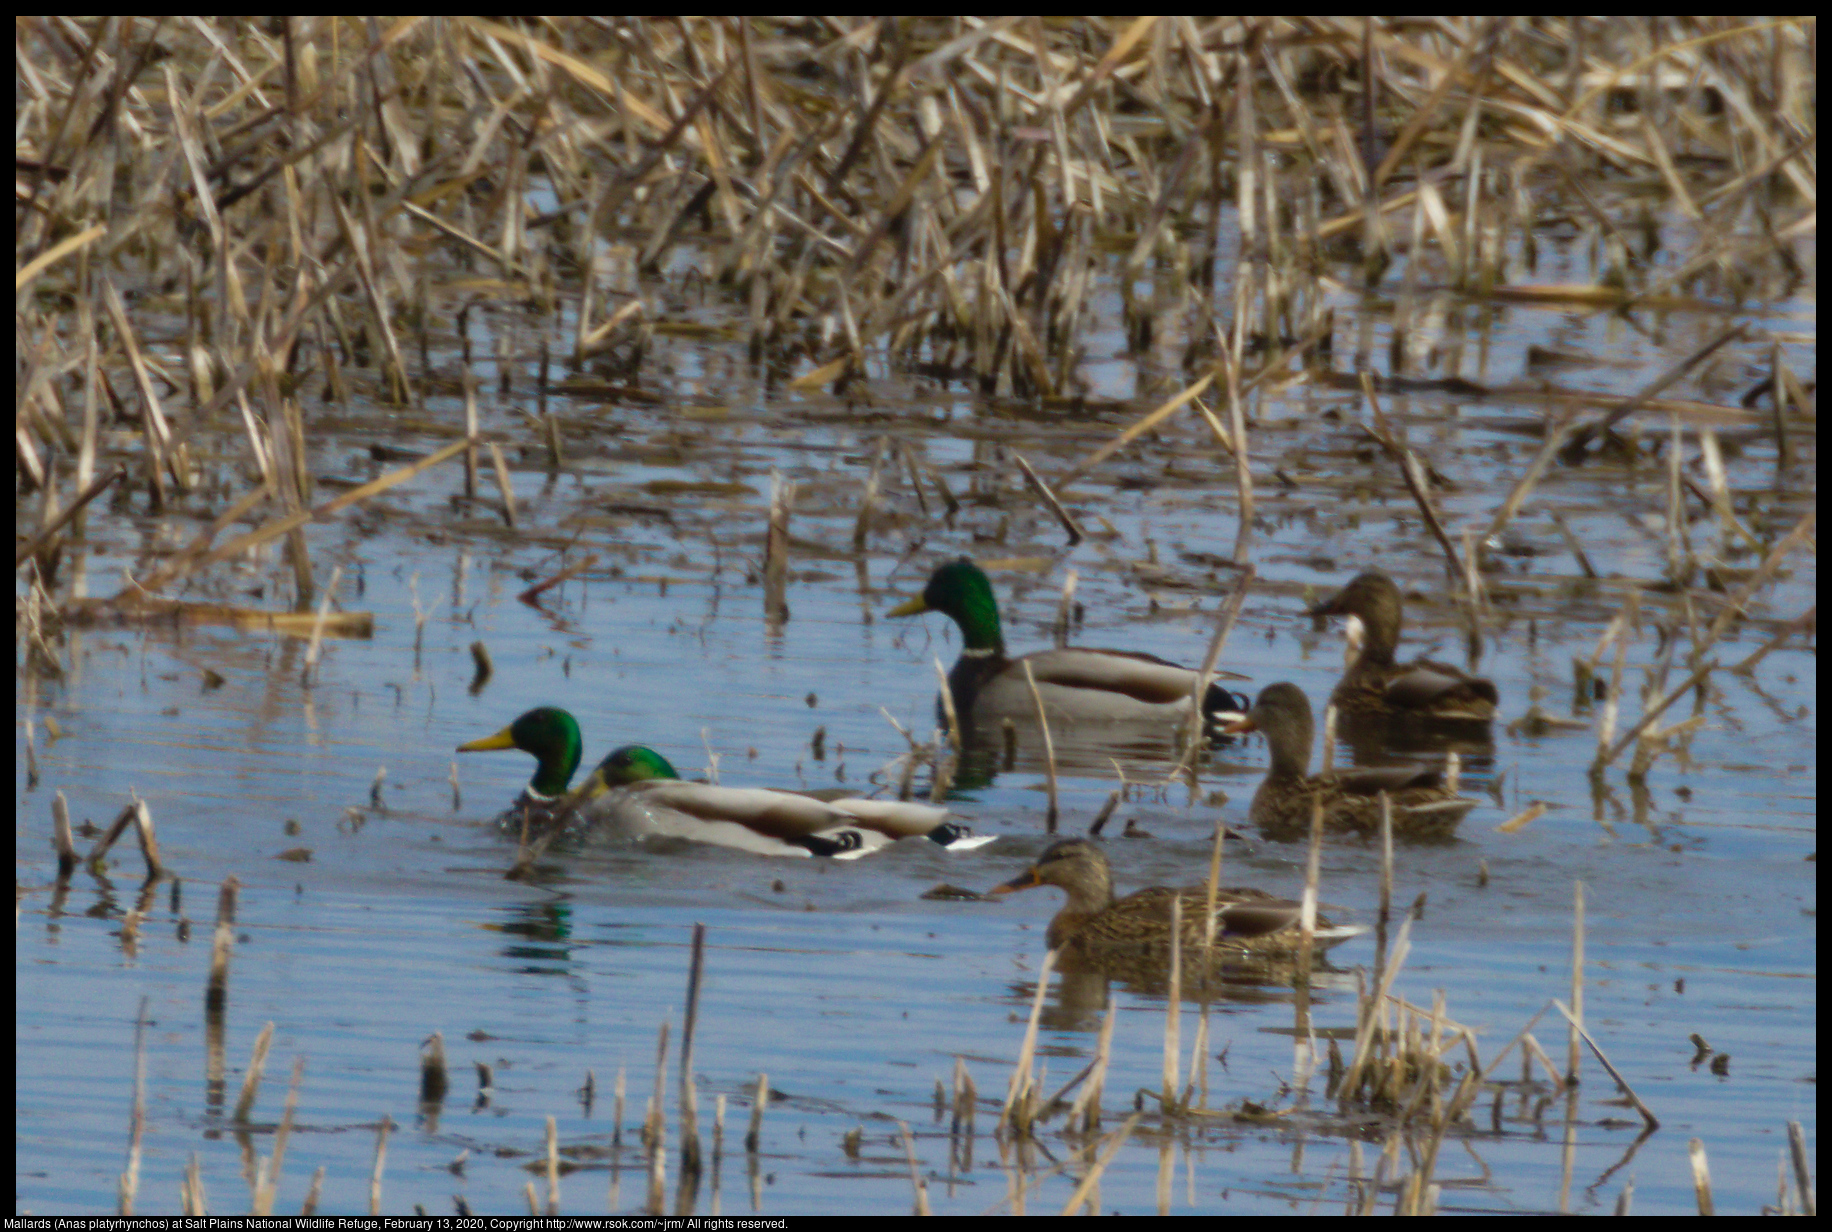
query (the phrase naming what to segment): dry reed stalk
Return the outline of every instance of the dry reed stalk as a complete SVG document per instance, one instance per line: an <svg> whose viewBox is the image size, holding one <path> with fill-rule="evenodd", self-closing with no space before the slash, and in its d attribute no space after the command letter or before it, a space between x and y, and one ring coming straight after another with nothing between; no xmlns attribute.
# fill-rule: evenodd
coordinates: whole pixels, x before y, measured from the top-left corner
<svg viewBox="0 0 1832 1232"><path fill-rule="evenodd" d="M87 505L125 475L125 470L117 466L104 475L80 486L78 491L69 504L63 507L52 517L44 521L36 533L20 541L16 548L16 568L29 559L39 556L57 537L59 531L77 517Z"/></svg>
<svg viewBox="0 0 1832 1232"><path fill-rule="evenodd" d="M701 1169L701 1155L697 1124L697 1096L692 1070L692 1051L697 1018L700 985L704 967L705 925L696 922L692 935L690 966L681 1049L679 1104L680 1108L683 1178L697 1177Z"/></svg>
<svg viewBox="0 0 1832 1232"><path fill-rule="evenodd" d="M1167 783L1187 772L1193 766L1202 742L1204 713L1203 708L1208 688L1216 677L1216 667L1227 640L1243 606L1246 595L1256 576L1256 568L1248 562L1237 574L1234 586L1220 611L1216 627L1192 686L1191 711L1183 733L1183 750L1178 764L1166 778Z"/></svg>
<svg viewBox="0 0 1832 1232"><path fill-rule="evenodd" d="M612 1143L613 1149L620 1149L624 1122L626 1097L626 1068L620 1064L614 1086Z"/></svg>
<svg viewBox="0 0 1832 1232"><path fill-rule="evenodd" d="M1323 807L1321 795L1313 800L1305 884L1300 904L1300 928L1294 1013L1294 1083L1301 1089L1307 1086L1316 1064L1314 1033L1311 1020L1311 983L1320 877L1320 858L1323 834Z"/></svg>
<svg viewBox="0 0 1832 1232"><path fill-rule="evenodd" d="M1570 1030L1568 1034L1567 1064L1564 1079L1566 1086L1573 1087L1578 1086L1580 1056L1579 1037L1582 1032L1584 977L1585 898L1583 882L1574 882L1574 908L1572 949Z"/></svg>
<svg viewBox="0 0 1832 1232"><path fill-rule="evenodd" d="M546 1215L558 1215L559 1199L559 1161L557 1147L557 1123L555 1118L550 1115L545 1117L545 1132L544 1167L548 1196Z"/></svg>
<svg viewBox="0 0 1832 1232"><path fill-rule="evenodd" d="M301 674L302 685L309 688L313 669L316 665L325 626L341 575L342 567L337 566L323 591L313 623L304 665Z"/></svg>
<svg viewBox="0 0 1832 1232"><path fill-rule="evenodd" d="M760 1148L760 1135L764 1109L769 1097L769 1089L767 1075L760 1072L753 1095L751 1114L745 1140L746 1151L754 1155Z"/></svg>
<svg viewBox="0 0 1832 1232"><path fill-rule="evenodd" d="M220 888L212 948L212 955L206 995L207 1017L220 1020L225 1006L227 993L228 965L234 941L234 920L240 881L232 875L225 879Z"/></svg>
<svg viewBox="0 0 1832 1232"><path fill-rule="evenodd" d="M1807 1216L1816 1216L1816 1191L1811 1174L1811 1165L1802 1127L1799 1121L1788 1121L1789 1155L1800 1213Z"/></svg>
<svg viewBox="0 0 1832 1232"><path fill-rule="evenodd" d="M653 1159L659 1159L665 1135L665 1121L664 1096L670 1023L665 1019L659 1030L656 1052L656 1073L653 1092L649 1100L643 1128L643 1143Z"/></svg>
<svg viewBox="0 0 1832 1232"><path fill-rule="evenodd" d="M420 1099L423 1104L437 1105L442 1102L449 1088L449 1079L442 1032L436 1031L422 1043L420 1086Z"/></svg>
<svg viewBox="0 0 1832 1232"><path fill-rule="evenodd" d="M1177 1115L1183 1109L1179 1097L1180 1033L1182 964L1181 957L1182 907L1181 895L1172 895L1170 907L1170 924L1169 955L1163 1061L1163 1084L1159 1103L1167 1115Z"/></svg>
<svg viewBox="0 0 1832 1232"><path fill-rule="evenodd" d="M1089 1196L1098 1186L1101 1175L1130 1137L1143 1114L1135 1111L1123 1125L1108 1137L1098 1159L1078 1184L1062 1211L1063 1216L1073 1215L1089 1200Z"/></svg>
<svg viewBox="0 0 1832 1232"><path fill-rule="evenodd" d="M1376 983L1380 982L1386 961L1388 930L1391 918L1393 887L1393 818L1391 797L1383 791L1380 795L1381 816L1379 836L1380 840L1381 879L1376 928L1376 954L1373 970Z"/></svg>
<svg viewBox="0 0 1832 1232"><path fill-rule="evenodd" d="M875 445L870 469L860 507L853 530L852 543L854 552L863 552L873 513L879 498L880 488L880 474L883 460L890 443L888 437L880 437Z"/></svg>
<svg viewBox="0 0 1832 1232"><path fill-rule="evenodd" d="M596 566L598 559L597 554L588 554L584 559L569 566L518 593L516 597L519 602L533 606L542 594L586 572ZM423 615L419 609L416 596L416 644L424 624L425 616L430 616L430 610Z"/></svg>
<svg viewBox="0 0 1832 1232"><path fill-rule="evenodd" d="M1043 702L1030 663L1026 660L1020 660L1023 664L1028 687L1031 694L1039 727L1043 740L1046 762L1048 805L1046 817L1046 833L1056 834L1059 816L1058 797L1058 779L1053 741Z"/></svg>
<svg viewBox="0 0 1832 1232"><path fill-rule="evenodd" d="M151 883L166 875L160 856L150 809L144 801L136 798L132 806L132 817L147 873L147 884Z"/></svg>
<svg viewBox="0 0 1832 1232"><path fill-rule="evenodd" d="M299 1092L302 1084L304 1059L302 1055L296 1057L280 1124L276 1132L272 1154L266 1162L261 1184L257 1186L252 1214L267 1216L272 1214L286 1150L295 1122ZM191 1179L201 1204L201 1182L193 1175Z"/></svg>
<svg viewBox="0 0 1832 1232"><path fill-rule="evenodd" d="M1111 441L1056 478L1055 489L1064 489L1073 481L1089 473L1109 458L1198 398L1215 381L1216 373L1211 371L1188 386L1178 394L1141 418Z"/></svg>
<svg viewBox="0 0 1832 1232"><path fill-rule="evenodd" d="M1448 575L1453 578L1462 578L1465 574L1465 567L1455 547L1451 542L1429 494L1429 480L1426 468L1415 453L1395 436L1380 406L1372 374L1364 370L1360 375L1362 389L1374 420L1373 426L1362 425L1363 430L1379 444L1400 466L1402 478L1445 557Z"/></svg>
<svg viewBox="0 0 1832 1232"><path fill-rule="evenodd" d="M963 747L963 742L960 718L957 712L947 673L938 655L933 660L940 685L940 699L947 726L947 734L952 747L957 754Z"/></svg>
<svg viewBox="0 0 1832 1232"><path fill-rule="evenodd" d="M517 525L517 514L511 477L500 444L492 440L489 444L494 472L503 500L504 524L513 531Z"/></svg>
<svg viewBox="0 0 1832 1232"><path fill-rule="evenodd" d="M75 849L69 817L69 809L64 794L60 789L55 795L52 808L54 822L53 845L58 857L58 870L57 881L60 885L68 881L71 874L81 861Z"/></svg>
<svg viewBox="0 0 1832 1232"><path fill-rule="evenodd" d="M125 807L98 839L85 859L83 863L93 871L99 871L102 867L101 860L135 819L138 799Z"/></svg>
<svg viewBox="0 0 1832 1232"><path fill-rule="evenodd" d="M770 503L763 574L764 584L764 607L766 620L778 625L788 619L789 611L786 601L787 566L789 549L788 522L795 494L795 483L783 479L779 471L772 469L770 481Z"/></svg>
<svg viewBox="0 0 1832 1232"><path fill-rule="evenodd" d="M344 508L387 490L452 457L466 448L470 440L459 440L426 457L342 494L318 507L282 517L215 550L184 561L180 567L157 570L140 584L140 591L157 591L190 573L228 559L274 539L309 522L325 519ZM123 602L131 602L133 595L125 594L116 598Z"/></svg>
<svg viewBox="0 0 1832 1232"><path fill-rule="evenodd" d="M253 1047L249 1064L245 1074L241 1092L231 1118L240 1124L247 1121L256 1099L267 1055L272 1039L274 1024L270 1021L262 1028Z"/></svg>
<svg viewBox="0 0 1832 1232"><path fill-rule="evenodd" d="M1223 847L1227 831L1225 823L1218 819L1216 823L1206 884L1204 931L1204 961L1206 967L1213 964L1213 946L1218 917L1216 905L1224 854Z"/></svg>
<svg viewBox="0 0 1832 1232"><path fill-rule="evenodd" d="M118 1209L122 1216L133 1216L136 1201L146 1116L145 1099L145 1031L147 1024L148 998L143 995L136 1020L134 1098L130 1120L130 1136L125 1168L118 1181Z"/></svg>
<svg viewBox="0 0 1832 1232"><path fill-rule="evenodd" d="M1701 1216L1715 1216L1715 1208L1705 1148L1700 1138L1691 1138L1687 1144L1689 1164L1695 1189L1698 1212Z"/></svg>
<svg viewBox="0 0 1832 1232"><path fill-rule="evenodd" d="M202 1216L208 1214L208 1203L201 1177L200 1159L196 1152L190 1152L181 1185L181 1213L186 1216ZM257 1210L256 1214L265 1213Z"/></svg>
<svg viewBox="0 0 1832 1232"><path fill-rule="evenodd" d="M1575 428L1562 454L1568 460L1579 458L1592 440L1607 433L1626 416L1654 399L1663 391L1680 380L1711 355L1724 346L1746 336L1747 326L1740 323L1723 328L1708 342L1675 364L1596 422Z"/></svg>
<svg viewBox="0 0 1832 1232"><path fill-rule="evenodd" d="M369 1186L369 1214L372 1218L378 1217L380 1212L382 1179L385 1163L388 1137L394 1125L391 1119L385 1113L378 1126L376 1144Z"/></svg>
<svg viewBox="0 0 1832 1232"><path fill-rule="evenodd" d="M915 1155L913 1139L907 1124L902 1121L897 1121L906 1154L914 1196L913 1215L926 1217L932 1214L928 1200L926 1184L921 1175Z"/></svg>
<svg viewBox="0 0 1832 1232"><path fill-rule="evenodd" d="M1412 918L1409 913L1402 923L1394 944L1390 962L1379 978L1372 994L1361 1001L1361 1021L1358 1026L1354 1052L1338 1090L1349 1092L1359 1091L1365 1069L1376 1062L1370 1051L1378 1025L1383 1018L1392 983L1402 966L1409 949L1409 934ZM1382 1051L1386 1046L1383 1039Z"/></svg>
<svg viewBox="0 0 1832 1232"><path fill-rule="evenodd" d="M1018 1059L1008 1082L1008 1090L997 1125L1001 1129L1010 1124L1021 1136L1027 1136L1030 1131L1035 1080L1032 1070L1039 1021L1050 975L1057 961L1057 950L1051 949L1046 952L1039 969L1033 1003Z"/></svg>
<svg viewBox="0 0 1832 1232"><path fill-rule="evenodd" d="M321 1194L326 1168L322 1164L315 1172L307 1193L301 1208L301 1214L309 1216L315 1213Z"/></svg>
<svg viewBox="0 0 1832 1232"><path fill-rule="evenodd" d="M1584 1029L1580 1021L1581 1013L1575 1014L1560 1001L1554 1000L1551 1004L1565 1016L1575 1036L1588 1046L1621 1090L1630 1103L1643 1118L1649 1132L1659 1128L1660 1122L1633 1090L1592 1037ZM1570 1085L1575 1086L1575 1082L1571 1080Z"/></svg>
<svg viewBox="0 0 1832 1232"><path fill-rule="evenodd" d="M1063 527L1071 547L1079 543L1085 538L1085 534L1074 518L1064 507L1051 489L1037 474L1027 460L1014 451L1011 455L1022 471L1028 484L1038 495Z"/></svg>

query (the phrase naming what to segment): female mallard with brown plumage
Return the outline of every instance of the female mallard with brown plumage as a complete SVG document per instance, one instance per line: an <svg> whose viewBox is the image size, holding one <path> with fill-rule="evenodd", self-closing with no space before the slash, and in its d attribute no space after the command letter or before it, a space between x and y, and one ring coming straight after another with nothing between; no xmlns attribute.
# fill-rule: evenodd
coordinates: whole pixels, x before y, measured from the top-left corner
<svg viewBox="0 0 1832 1232"><path fill-rule="evenodd" d="M1312 616L1342 615L1350 619L1350 643L1360 645L1330 699L1344 718L1354 720L1391 718L1456 723L1486 723L1494 717L1499 695L1493 682L1446 664L1420 659L1405 664L1394 661L1403 620L1402 596L1397 586L1385 573L1375 570L1361 573L1329 599L1309 610Z"/></svg>
<svg viewBox="0 0 1832 1232"><path fill-rule="evenodd" d="M1258 730L1266 737L1271 765L1249 808L1250 820L1271 834L1290 834L1309 830L1315 800L1322 800L1325 827L1335 831L1378 832L1381 814L1379 794L1384 791L1391 802L1394 832L1414 836L1448 835L1477 801L1458 796L1453 760L1448 771L1410 766L1360 767L1311 776L1308 770L1313 734L1312 708L1300 687L1281 681L1263 689L1246 715L1225 728L1231 735Z"/></svg>
<svg viewBox="0 0 1832 1232"><path fill-rule="evenodd" d="M973 561L964 557L937 567L920 595L888 612L894 618L938 610L952 618L962 631L963 649L948 676L949 691L962 725L986 724L1007 716L1024 718L1034 714L1034 704L1024 669L1028 664L1051 722L1149 722L1172 724L1187 716L1198 673L1154 656L1134 652L1076 647L1043 650L1014 659L1007 656L997 603L987 576ZM1243 709L1246 700L1211 680L1201 705L1205 715ZM1217 678L1245 679L1233 672L1216 672Z"/></svg>
<svg viewBox="0 0 1832 1232"><path fill-rule="evenodd" d="M1180 949L1187 957L1197 952L1206 940L1207 888L1149 887L1122 898L1115 898L1109 864L1099 846L1085 839L1066 839L1053 844L1025 872L989 892L998 895L1043 885L1056 885L1067 893L1067 902L1050 923L1045 940L1051 949L1066 950L1088 959L1133 957L1168 952L1171 935L1170 913L1173 900L1181 899ZM1300 904L1253 888L1217 888L1214 944L1232 951L1259 954L1290 952L1299 946ZM1333 946L1366 930L1357 926L1336 926L1319 915L1313 935L1317 949Z"/></svg>

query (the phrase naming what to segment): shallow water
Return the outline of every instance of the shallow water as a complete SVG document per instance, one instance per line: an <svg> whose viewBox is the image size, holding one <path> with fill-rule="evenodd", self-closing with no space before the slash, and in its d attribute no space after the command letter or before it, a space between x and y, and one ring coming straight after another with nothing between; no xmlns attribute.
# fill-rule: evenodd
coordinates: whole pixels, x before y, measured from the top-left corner
<svg viewBox="0 0 1832 1232"><path fill-rule="evenodd" d="M454 512L458 472L442 469L311 535L320 581L341 564L340 607L376 613L374 640L331 641L307 688L302 642L201 626L73 629L62 684L38 687L38 784L17 759L17 1209L42 1213L112 1212L133 1099L134 1019L144 997L148 1118L137 1210L175 1212L186 1159L196 1153L213 1212L244 1209L249 1159L270 1153L293 1057L306 1064L276 1209L297 1210L314 1169L326 1169L320 1212L365 1211L378 1121L391 1117L382 1209L521 1211L551 1115L563 1154L611 1145L615 1075L628 1071L621 1150L561 1179L561 1211L641 1210L646 1180L635 1132L653 1084L657 1029L670 1021L668 1208L676 1208L675 1080L692 923L709 926L694 1061L703 1133L725 1095L724 1158L693 1199L699 1213L905 1211L912 1192L897 1121L907 1122L937 1211L999 1209L1013 1183L989 1130L1021 1041L1054 890L985 903L920 899L937 882L986 889L1046 845L1036 757L952 797L964 819L1004 840L964 854L913 841L854 864L603 846L548 857L536 886L502 881L514 847L487 825L532 769L522 754L451 755L537 703L577 713L592 757L633 740L734 785L872 787L906 746L879 706L925 741L933 734L934 656L951 662L959 639L945 618L882 619L946 555L1036 559L1035 571L994 570L1013 650L1047 646L1066 569L1079 571L1077 641L1198 662L1209 638L1236 530L1232 470L1198 421L1180 419L1069 489L1077 514L1114 531L1069 550L1001 452L1057 474L1160 399L1121 349L1115 299L1090 342L1093 393L1136 405L1041 413L882 373L848 403L758 386L735 348L658 338L654 369L672 375L663 404L571 407L567 473L548 479L536 449L511 458L522 526L506 533L484 505ZM1483 801L1452 842L1397 850L1396 902L1426 901L1397 990L1478 1029L1485 1060L1569 984L1573 882L1586 886L1587 1026L1663 1124L1650 1138L1588 1055L1574 1116L1511 1093L1439 1158L1446 1210L1606 1212L1632 1177L1636 1212L1692 1210L1687 1139L1704 1142L1720 1212L1772 1203L1788 1119L1816 1135L1815 663L1811 650L1779 650L1748 676L1713 675L1696 730L1633 791L1617 765L1592 797L1593 728L1533 738L1506 733L1537 689L1553 714L1571 713L1571 659L1588 656L1634 580L1664 570L1665 464L1554 467L1513 529L1522 554L1503 557L1481 664L1504 698L1492 756L1466 768ZM1252 429L1258 579L1222 662L1261 683L1291 678L1320 703L1340 670L1340 639L1301 616L1306 599L1375 564L1434 601L1409 607L1406 652L1461 661L1437 553L1391 468L1361 433L1359 395L1307 383L1263 399ZM1153 1211L1168 1168L1172 1211L1340 1210L1381 1149L1299 1115L1278 1129L1214 1117L1161 1132L1150 1117L1101 1180L1103 1210ZM1602 314L1470 304L1429 300L1444 374L1498 386L1521 378L1529 344L1587 351L1601 359L1560 384L1628 394L1723 323L1718 314L1668 315L1652 337ZM1452 526L1480 528L1536 448L1543 398L1522 392L1487 399L1436 392L1383 398L1385 412L1455 485L1436 493ZM1132 794L1106 829L1119 887L1200 881L1215 819L1242 820L1265 753L1255 741L1215 751L1198 800L1131 757ZM1291 989L1248 985L1209 1006L1209 1101L1292 1105ZM126 846L54 898L48 801L61 790L76 820L106 825L134 790L148 801L183 894L159 886L129 941L139 864ZM1771 438L1754 415L1723 428L1738 511L1772 537L1812 506L1813 440L1779 475ZM1162 1073L1163 996L1121 988L1106 1120L1115 1126ZM217 882L243 881L224 1035L227 1093L211 1091L203 1001ZM759 574L771 468L798 482L787 624L765 622ZM448 438L320 415L314 473L367 480L372 443L425 452ZM864 553L849 549L865 474L882 435L924 456L963 501L950 523L889 459ZM1039 1043L1052 1092L1093 1056L1099 1009L1053 986ZM1739 660L1815 599L1815 561L1803 552L1716 656ZM1371 920L1380 862L1369 845L1338 839L1324 850L1322 892L1334 913ZM1061 1209L1078 1171L1054 1125L1008 1164L1028 1169L1027 1210ZM1254 840L1229 850L1227 879L1297 894L1304 849ZM156 525L114 522L69 567L106 595ZM982 1096L968 1168L932 1099L962 1055ZM1093 753L1065 763L1063 831L1080 832L1116 784ZM1385 353L1386 308L1343 296L1336 353ZM281 564L270 554L197 597L271 607ZM257 1032L277 1028L249 1133L227 1121ZM441 1109L419 1105L417 1048L441 1030L454 1082ZM1674 599L1650 594L1623 681L1632 699ZM753 1177L741 1141L758 1072L775 1088ZM1321 981L1318 1024L1353 1025L1353 976ZM589 551L599 564L530 608L515 594ZM1810 301L1749 317L1770 329L1812 331ZM1605 580L1583 579L1546 510L1557 510ZM526 381L485 422L519 440ZM1692 1063L1695 1031L1731 1060L1724 1076ZM496 676L472 689L472 642L488 645ZM1518 833L1495 828L1534 800L1553 807ZM1331 954L1345 972L1373 961L1365 938ZM1562 1065L1564 1030L1542 1017L1536 1037ZM1720 402L1760 375L1732 364ZM435 398L426 419L461 423L461 407ZM1702 550L1723 534L1702 518L1689 531ZM1184 1067L1201 1007L1183 1007ZM494 1067L488 1100L475 1094L475 1062ZM415 652L415 593L431 615Z"/></svg>

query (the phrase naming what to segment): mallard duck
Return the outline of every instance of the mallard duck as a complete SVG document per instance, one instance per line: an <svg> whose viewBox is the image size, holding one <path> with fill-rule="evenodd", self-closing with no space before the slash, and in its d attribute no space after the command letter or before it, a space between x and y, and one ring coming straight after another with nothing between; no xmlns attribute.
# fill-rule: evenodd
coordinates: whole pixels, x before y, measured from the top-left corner
<svg viewBox="0 0 1832 1232"><path fill-rule="evenodd" d="M1249 819L1269 833L1308 831L1315 797L1322 797L1325 827L1340 831L1377 832L1380 825L1379 793L1385 790L1391 802L1394 832L1417 836L1449 834L1477 801L1457 795L1453 761L1450 775L1439 769L1408 766L1354 768L1312 776L1308 771L1313 734L1312 710L1304 692L1294 684L1279 681L1263 689L1246 715L1223 729L1231 734L1258 731L1264 734L1270 753L1270 769L1251 801Z"/></svg>
<svg viewBox="0 0 1832 1232"><path fill-rule="evenodd" d="M1348 719L1405 718L1442 722L1488 722L1494 716L1499 695L1493 682L1446 664L1420 659L1404 664L1394 662L1404 614L1399 588L1386 574L1375 569L1356 576L1334 596L1309 610L1312 616L1342 615L1349 618L1351 652L1351 660L1331 697L1340 714Z"/></svg>
<svg viewBox="0 0 1832 1232"><path fill-rule="evenodd" d="M663 755L647 747L632 745L614 750L555 810L581 824L634 837L661 835L771 855L855 858L905 837L923 837L945 848L968 849L990 843L996 835L975 836L963 825L946 821L947 809L923 804L848 797L829 801L791 791L735 788L683 781Z"/></svg>
<svg viewBox="0 0 1832 1232"><path fill-rule="evenodd" d="M1007 716L1023 718L1036 713L1024 667L1029 666L1051 722L1139 722L1172 723L1186 715L1198 673L1154 656L1134 652L1076 647L1037 651L1014 660L1006 654L997 603L987 576L973 561L964 557L936 568L920 596L907 601L887 613L896 618L937 610L951 617L962 631L963 649L948 676L949 690L962 725L986 724ZM1246 700L1211 680L1204 697L1204 715L1243 710ZM1216 672L1217 678L1246 679L1233 672Z"/></svg>
<svg viewBox="0 0 1832 1232"><path fill-rule="evenodd" d="M535 773L512 807L497 819L500 825L525 819L540 825L551 821L557 803L565 794L582 758L582 739L578 723L568 711L555 707L541 707L526 712L496 734L459 745L458 752L518 749L536 757Z"/></svg>
<svg viewBox="0 0 1832 1232"><path fill-rule="evenodd" d="M1065 890L1068 901L1050 923L1045 941L1051 949L1068 949L1085 958L1125 958L1169 949L1171 900L1182 898L1180 950L1189 962L1205 942L1206 887L1175 889L1156 885L1116 900L1108 862L1100 847L1087 839L1066 839L1053 844L1022 874L990 891L994 896L1043 885L1055 885ZM1217 888L1215 944L1232 951L1262 954L1294 950L1299 946L1300 904L1251 888ZM1317 949L1333 946L1366 930L1357 926L1337 926L1319 915L1313 935Z"/></svg>

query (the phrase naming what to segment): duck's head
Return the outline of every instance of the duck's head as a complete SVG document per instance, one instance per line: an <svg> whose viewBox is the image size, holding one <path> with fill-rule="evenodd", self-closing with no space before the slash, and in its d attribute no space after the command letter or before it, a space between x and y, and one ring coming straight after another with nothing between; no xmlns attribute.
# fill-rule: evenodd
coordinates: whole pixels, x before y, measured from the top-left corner
<svg viewBox="0 0 1832 1232"><path fill-rule="evenodd" d="M1002 648L1002 635L997 605L990 582L983 571L970 558L962 557L938 567L932 574L921 595L905 602L887 613L892 617L905 617L936 610L951 617L961 628L968 649Z"/></svg>
<svg viewBox="0 0 1832 1232"><path fill-rule="evenodd" d="M1055 885L1067 891L1071 904L1084 904L1086 909L1096 909L1112 900L1111 874L1108 862L1100 847L1085 839L1066 839L1053 844L1033 864L1017 877L990 890L989 895L1002 895L1038 886Z"/></svg>
<svg viewBox="0 0 1832 1232"><path fill-rule="evenodd" d="M526 712L498 733L457 746L459 752L517 749L533 755L539 764L529 786L532 791L544 796L558 796L564 792L581 760L582 740L577 722L569 712L557 707L541 707Z"/></svg>
<svg viewBox="0 0 1832 1232"><path fill-rule="evenodd" d="M1264 735L1270 750L1275 773L1293 772L1301 774L1307 773L1314 732L1312 709L1302 689L1290 682L1277 682L1263 688L1245 716L1224 726L1222 730L1229 735L1257 731Z"/></svg>
<svg viewBox="0 0 1832 1232"><path fill-rule="evenodd" d="M627 745L614 750L604 758L594 772L594 778L601 780L606 788L626 786L637 782L656 779L678 779L679 775L671 764L659 753L645 746Z"/></svg>
<svg viewBox="0 0 1832 1232"><path fill-rule="evenodd" d="M1403 616L1402 596L1398 587L1388 575L1378 569L1360 573L1332 597L1310 609L1309 614L1315 616L1341 615L1360 619L1367 652L1382 661L1390 658L1399 638Z"/></svg>

